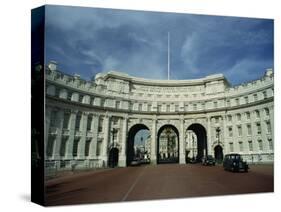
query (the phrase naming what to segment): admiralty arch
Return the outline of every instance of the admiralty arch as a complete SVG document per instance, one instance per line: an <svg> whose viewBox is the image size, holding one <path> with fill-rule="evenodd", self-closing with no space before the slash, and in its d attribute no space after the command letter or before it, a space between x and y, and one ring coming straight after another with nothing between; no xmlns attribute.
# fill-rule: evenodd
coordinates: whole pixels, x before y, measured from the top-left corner
<svg viewBox="0 0 281 212"><path fill-rule="evenodd" d="M49 167L54 167L58 169L69 169L75 164L76 168L84 169L108 166L110 161L116 166L121 167L128 166L133 159L133 148L134 137L139 130L145 129L149 131L149 144L148 148L150 164L159 164L167 162L185 164L189 156L195 156L198 161L205 155L213 155L217 160L222 159L225 154L234 152L242 154L245 161L256 163L272 163L274 159L274 76L272 68L265 70L263 76L256 80L235 86L231 86L223 74L217 74L198 79L186 80L155 80L138 78L119 72L113 71L98 74L90 81L82 80L79 75L70 76L60 71L56 62L51 62L46 66L45 131L45 160ZM166 146L161 144L166 139Z"/></svg>

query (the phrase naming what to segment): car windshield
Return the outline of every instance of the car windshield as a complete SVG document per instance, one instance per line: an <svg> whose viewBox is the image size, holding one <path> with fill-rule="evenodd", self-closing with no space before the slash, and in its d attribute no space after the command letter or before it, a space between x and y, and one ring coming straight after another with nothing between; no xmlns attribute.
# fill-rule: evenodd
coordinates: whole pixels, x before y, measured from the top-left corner
<svg viewBox="0 0 281 212"><path fill-rule="evenodd" d="M231 159L234 159L239 160L241 158L240 155L233 155L232 154Z"/></svg>

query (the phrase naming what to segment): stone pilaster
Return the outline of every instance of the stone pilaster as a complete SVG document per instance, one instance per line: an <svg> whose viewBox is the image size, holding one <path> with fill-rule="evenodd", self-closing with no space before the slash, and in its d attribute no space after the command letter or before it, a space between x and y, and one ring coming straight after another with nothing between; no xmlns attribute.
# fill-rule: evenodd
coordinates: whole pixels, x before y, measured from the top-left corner
<svg viewBox="0 0 281 212"><path fill-rule="evenodd" d="M213 153L212 146L211 130L212 129L211 126L211 118L209 115L207 118L207 129L208 127L207 132L207 142L208 148L207 146L208 150L208 154L209 154Z"/></svg>
<svg viewBox="0 0 281 212"><path fill-rule="evenodd" d="M222 139L220 140L221 144L221 146L223 149L223 154L226 154L227 150L226 148L227 146L226 142L227 138L227 116L225 115L222 116L223 124L223 133L222 131L223 135L222 133L223 136L221 137Z"/></svg>
<svg viewBox="0 0 281 212"><path fill-rule="evenodd" d="M73 145L75 133L75 127L76 117L77 111L73 110L74 111L71 111L70 119L69 130L69 135L66 148L66 152L65 159L72 160L73 158Z"/></svg>
<svg viewBox="0 0 281 212"><path fill-rule="evenodd" d="M45 122L45 126L44 141L45 141L44 144L44 158L48 157L47 156L46 154L47 152L47 145L49 137L49 134L50 122L52 109L50 107L46 107Z"/></svg>
<svg viewBox="0 0 281 212"><path fill-rule="evenodd" d="M122 134L121 148L121 152L119 153L119 157L118 166L123 167L127 166L126 165L126 154L127 138L128 118L126 115L123 119Z"/></svg>
<svg viewBox="0 0 281 212"><path fill-rule="evenodd" d="M157 120L155 116L152 121L151 138L151 162L152 164L156 164L157 162L156 148L157 142Z"/></svg>
<svg viewBox="0 0 281 212"><path fill-rule="evenodd" d="M86 141L87 125L88 114L87 112L83 112L82 115L80 126L81 137L80 140L78 148L78 159L85 159L85 147Z"/></svg>
<svg viewBox="0 0 281 212"><path fill-rule="evenodd" d="M60 151L62 140L62 132L64 116L64 110L59 110L56 118L57 135L56 136L54 146L54 152L53 157L55 160L59 160L60 158Z"/></svg>
<svg viewBox="0 0 281 212"><path fill-rule="evenodd" d="M93 115L93 118L91 126L91 132L93 133L93 137L91 143L89 153L89 158L92 159L96 159L97 148L98 136L99 120L99 115Z"/></svg>
<svg viewBox="0 0 281 212"><path fill-rule="evenodd" d="M179 162L180 164L184 164L186 163L185 156L185 146L184 133L185 135L184 131L185 133L184 126L184 119L182 116L180 119L180 134L179 138L180 136L179 141Z"/></svg>
<svg viewBox="0 0 281 212"><path fill-rule="evenodd" d="M106 115L104 119L103 134L104 135L102 151L102 158L104 162L105 165L107 165L108 157L108 146L110 139L110 116L108 115Z"/></svg>

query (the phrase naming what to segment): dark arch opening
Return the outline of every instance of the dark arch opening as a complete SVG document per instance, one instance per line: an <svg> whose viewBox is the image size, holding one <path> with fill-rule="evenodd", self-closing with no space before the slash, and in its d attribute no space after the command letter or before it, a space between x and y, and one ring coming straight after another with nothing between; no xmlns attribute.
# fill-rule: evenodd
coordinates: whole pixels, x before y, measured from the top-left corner
<svg viewBox="0 0 281 212"><path fill-rule="evenodd" d="M221 146L220 145L216 145L218 146L215 146L214 150L215 154L215 158L217 163L222 163L223 159L223 150Z"/></svg>
<svg viewBox="0 0 281 212"><path fill-rule="evenodd" d="M134 159L135 155L134 144L135 135L141 130L149 130L149 129L146 125L142 124L137 124L130 128L130 129L128 133L127 143L126 156L126 163L128 167Z"/></svg>
<svg viewBox="0 0 281 212"><path fill-rule="evenodd" d="M108 166L112 168L113 168L118 166L118 160L119 152L118 148L114 147L110 149L109 155Z"/></svg>
<svg viewBox="0 0 281 212"><path fill-rule="evenodd" d="M168 124L163 126L158 130L157 139L157 162L158 164L165 163L178 163L179 161L179 133L176 127L172 125Z"/></svg>
<svg viewBox="0 0 281 212"><path fill-rule="evenodd" d="M207 136L205 128L200 124L196 123L191 125L187 128L187 130L191 130L196 134L197 138L197 153L196 160L197 162L201 162L204 155L207 155Z"/></svg>

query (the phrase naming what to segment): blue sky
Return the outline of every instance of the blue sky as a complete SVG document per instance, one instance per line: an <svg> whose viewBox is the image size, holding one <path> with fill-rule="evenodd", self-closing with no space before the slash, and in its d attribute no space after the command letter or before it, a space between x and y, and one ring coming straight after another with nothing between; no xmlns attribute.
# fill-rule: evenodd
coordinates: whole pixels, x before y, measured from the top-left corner
<svg viewBox="0 0 281 212"><path fill-rule="evenodd" d="M273 20L267 19L261 19L199 15L119 10L56 6L46 6L46 61L54 60L58 62L60 71L71 74L78 73L84 79L89 80L97 73L115 70L127 73L133 76L154 79L167 79L167 33L170 32L170 60L171 79L193 79L217 73L223 73L232 85L234 85L259 78L263 75L266 68L273 68Z"/></svg>

